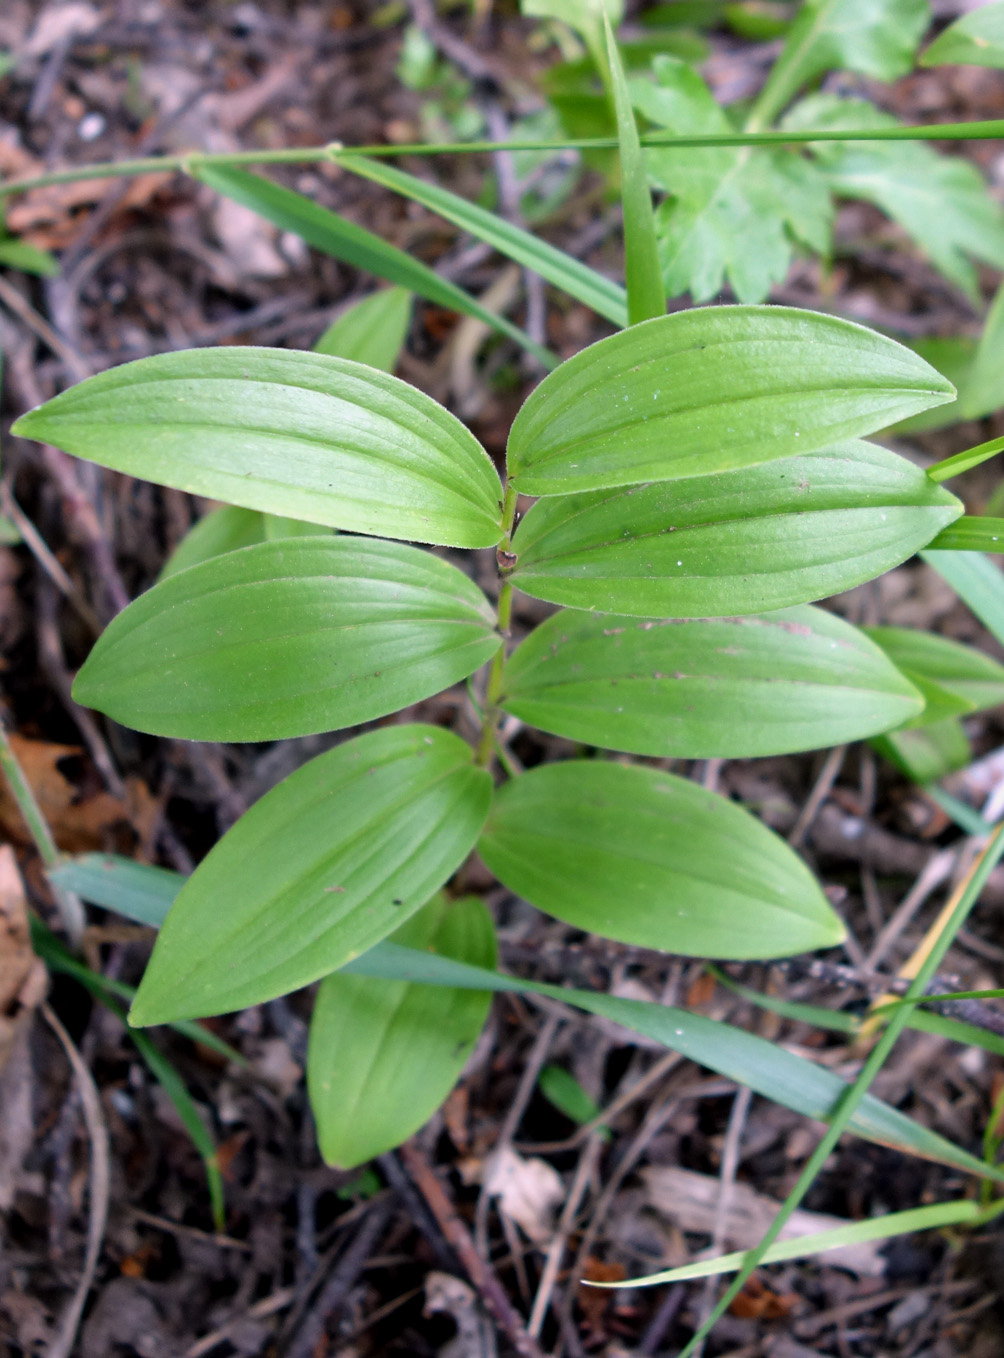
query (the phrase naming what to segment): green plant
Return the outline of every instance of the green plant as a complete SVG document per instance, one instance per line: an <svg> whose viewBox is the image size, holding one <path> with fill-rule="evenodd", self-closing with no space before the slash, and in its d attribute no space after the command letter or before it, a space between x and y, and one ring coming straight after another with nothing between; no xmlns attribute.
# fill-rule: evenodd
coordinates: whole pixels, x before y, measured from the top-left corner
<svg viewBox="0 0 1004 1358"><path fill-rule="evenodd" d="M929 959L855 1084L740 1029L678 1009L508 978L495 971L491 919L454 876L474 847L502 883L575 928L695 957L765 958L839 943L843 927L801 859L743 808L663 768L609 758L603 751L662 758L779 753L890 733L932 714L968 710L998 694L1001 669L884 634L873 638L813 604L933 546L945 558L946 533L990 534L940 482L995 451L982 447L927 472L864 438L953 398L953 386L910 349L846 321L802 311L739 305L665 315L640 150L617 48L603 29L626 184L627 292L508 224L343 148L324 150L348 168L435 203L614 320L638 322L555 367L525 403L510 432L505 484L469 430L420 391L346 354L361 338L328 335L325 354L232 348L163 355L95 376L24 417L15 428L91 461L232 504L202 523L158 584L113 621L79 674L77 697L139 730L191 739L269 740L378 721L471 676L479 735L471 744L444 727L391 721L315 757L252 807L188 879L111 860L71 862L49 870L53 883L163 927L130 1017L138 1025L223 1012L319 981L308 1066L321 1147L331 1161L351 1167L410 1134L448 1091L479 1033L491 990L535 991L616 1020L830 1127L784 1209L794 1207L843 1128L1003 1183L1003 1172L866 1094L901 1027L935 1021L914 1007L1004 845L1000 831L967 881ZM189 157L186 168L309 238L428 296L443 282L341 218L234 166ZM588 746L592 754L523 771L500 734L503 713ZM564 606L508 655L517 592ZM500 586L494 607L462 567L455 550L495 550ZM965 1202L885 1221L884 1234L938 1222L987 1219ZM993 1048L991 1037L937 1016L941 1032ZM384 293L368 303L384 325L396 302ZM518 522L518 495L540 498ZM296 533L297 522L338 532ZM764 1250L743 1259L740 1282Z"/></svg>

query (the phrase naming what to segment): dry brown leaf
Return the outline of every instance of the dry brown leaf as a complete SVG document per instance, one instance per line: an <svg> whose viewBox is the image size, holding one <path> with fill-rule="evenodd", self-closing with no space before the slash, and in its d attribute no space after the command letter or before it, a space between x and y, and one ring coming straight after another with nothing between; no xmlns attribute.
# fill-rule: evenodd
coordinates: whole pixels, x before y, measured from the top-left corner
<svg viewBox="0 0 1004 1358"><path fill-rule="evenodd" d="M539 1158L524 1159L509 1147L489 1158L485 1166L484 1186L486 1193L499 1199L499 1210L516 1222L530 1240L539 1245L545 1244L552 1236L554 1211L566 1195L562 1178L550 1164Z"/></svg>
<svg viewBox="0 0 1004 1358"><path fill-rule="evenodd" d="M12 747L59 848L68 854L114 848L123 829L130 830L140 844L147 843L160 814L160 806L142 780L135 778L127 780L125 797L122 801L105 791L82 795L59 767L61 761L82 756L81 747L32 740L13 734L10 738ZM0 829L11 841L28 847L31 839L15 802L5 784L0 789Z"/></svg>
<svg viewBox="0 0 1004 1358"><path fill-rule="evenodd" d="M11 206L7 214L7 226L11 233L42 249L58 249L66 247L74 240L82 225L77 209L96 206L112 191L121 191L121 180L90 180L48 186L31 191ZM116 208L112 221L123 213L147 207L173 179L173 173L160 171L138 176L132 180Z"/></svg>
<svg viewBox="0 0 1004 1358"><path fill-rule="evenodd" d="M31 945L25 894L13 849L10 845L1 845L0 850L0 1072L4 1069L18 1034L30 1014L45 997L47 978L43 963L35 956Z"/></svg>

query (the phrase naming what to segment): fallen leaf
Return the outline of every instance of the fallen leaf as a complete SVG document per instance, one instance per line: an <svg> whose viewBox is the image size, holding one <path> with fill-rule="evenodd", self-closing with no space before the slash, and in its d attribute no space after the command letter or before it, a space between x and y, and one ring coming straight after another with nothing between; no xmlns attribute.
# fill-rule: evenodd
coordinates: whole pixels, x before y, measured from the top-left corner
<svg viewBox="0 0 1004 1358"><path fill-rule="evenodd" d="M69 0L69 2L48 5L41 12L23 50L23 55L27 57L43 57L59 45L95 31L101 25L101 14L96 8L82 0Z"/></svg>
<svg viewBox="0 0 1004 1358"><path fill-rule="evenodd" d="M4 1068L13 1048L16 1036L30 1014L45 997L48 977L43 964L35 955L31 945L25 894L13 849L10 845L1 845L0 850L0 1072Z"/></svg>
<svg viewBox="0 0 1004 1358"><path fill-rule="evenodd" d="M484 1188L491 1196L499 1198L499 1210L512 1219L536 1245L545 1244L551 1237L554 1212L566 1194L562 1178L551 1165L539 1158L525 1159L508 1147L490 1157L485 1166Z"/></svg>

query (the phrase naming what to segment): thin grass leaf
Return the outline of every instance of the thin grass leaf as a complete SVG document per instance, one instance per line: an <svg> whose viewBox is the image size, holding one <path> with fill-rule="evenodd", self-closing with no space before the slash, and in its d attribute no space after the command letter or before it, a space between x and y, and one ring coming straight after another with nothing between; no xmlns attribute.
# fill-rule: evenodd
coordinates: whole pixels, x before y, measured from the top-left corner
<svg viewBox="0 0 1004 1358"><path fill-rule="evenodd" d="M930 551L950 551L1004 553L1004 518L977 516L963 516L940 532L930 543Z"/></svg>
<svg viewBox="0 0 1004 1358"><path fill-rule="evenodd" d="M609 18L604 10L603 24L610 86L618 130L625 250L625 271L627 287L629 324L635 324L664 315L666 310L666 297L659 259L652 199L626 76Z"/></svg>
<svg viewBox="0 0 1004 1358"><path fill-rule="evenodd" d="M627 298L625 289L567 254L519 227L439 186L420 179L394 167L347 152L337 156L338 163L345 169L419 203L538 275L619 327L627 325Z"/></svg>
<svg viewBox="0 0 1004 1358"><path fill-rule="evenodd" d="M1004 577L988 557L980 553L937 550L925 550L920 553L922 559L935 569L982 622L996 639L1004 646Z"/></svg>
<svg viewBox="0 0 1004 1358"><path fill-rule="evenodd" d="M1000 452L1004 450L1004 437L990 440L945 459L927 469L927 476L932 480L939 483L974 467Z"/></svg>
<svg viewBox="0 0 1004 1358"><path fill-rule="evenodd" d="M975 1223L984 1214L981 1205L969 1199L955 1202L934 1204L852 1223L826 1231L779 1241L762 1253L758 1265L811 1257L833 1250L870 1241L890 1239L902 1235L954 1225ZM586 1286L604 1288L644 1287L686 1281L733 1272L743 1267L752 1253L739 1251L637 1278L616 1282L597 1282L582 1280Z"/></svg>
<svg viewBox="0 0 1004 1358"><path fill-rule="evenodd" d="M233 167L194 165L191 173L214 190L246 206L284 230L297 234L313 247L333 257L403 287L439 305L475 317L525 348L547 369L555 367L558 359L507 319L487 309L467 292L437 275L434 271L373 233L297 193L259 176Z"/></svg>

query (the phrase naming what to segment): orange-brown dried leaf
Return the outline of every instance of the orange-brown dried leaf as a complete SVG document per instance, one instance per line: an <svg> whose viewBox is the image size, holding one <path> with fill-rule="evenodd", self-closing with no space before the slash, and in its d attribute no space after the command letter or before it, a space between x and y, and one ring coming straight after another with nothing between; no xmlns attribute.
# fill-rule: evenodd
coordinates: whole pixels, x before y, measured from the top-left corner
<svg viewBox="0 0 1004 1358"><path fill-rule="evenodd" d="M26 899L13 848L4 844L0 849L0 1071L4 1068L12 1050L18 1030L35 1007L45 998L47 975L43 964L35 955L31 946Z"/></svg>

